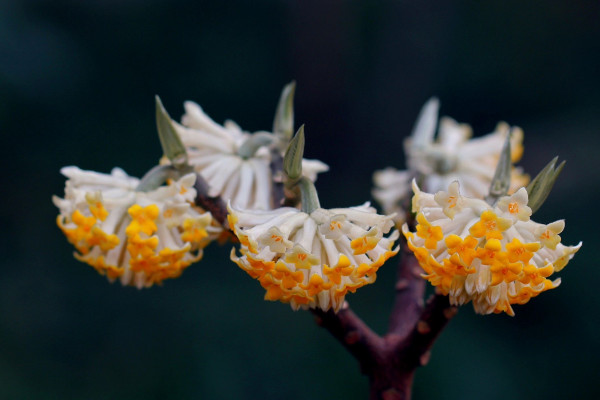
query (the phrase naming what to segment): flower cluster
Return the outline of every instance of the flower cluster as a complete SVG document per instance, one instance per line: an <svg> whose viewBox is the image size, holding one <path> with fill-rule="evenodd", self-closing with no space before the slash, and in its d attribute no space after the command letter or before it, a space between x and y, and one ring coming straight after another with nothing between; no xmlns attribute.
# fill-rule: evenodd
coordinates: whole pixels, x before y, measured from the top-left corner
<svg viewBox="0 0 600 400"><path fill-rule="evenodd" d="M427 190L422 192L413 179L412 209L416 214L416 232L410 232L406 223L401 228L427 279L456 306L472 301L477 313L505 312L514 316L512 304L523 304L542 292L557 287L561 280L548 278L562 269L582 245L564 246L559 242L564 220L545 225L531 221L532 208L536 209L543 201L563 165L554 169L555 160L534 180L530 205L525 184L528 178L512 166L512 194L501 197L491 206L483 200L490 186L504 144L510 134L513 163L521 157L523 133L500 123L493 134L470 140L470 128L445 117L439 122L439 137L434 141L439 106L435 98L426 104L407 143L408 171L385 170L374 174L378 188L373 192L388 215L379 215L368 203L353 208L321 209L314 183L318 173L329 169L323 162L303 159L305 130L301 127L292 140L288 137L294 123L290 104L294 85L288 85L282 95L273 132L246 133L231 121L219 126L195 103L186 102L181 125L172 121L157 98L157 124L165 158L162 165L151 169L141 181L116 168L108 175L65 166L61 171L67 178L64 198L52 197L60 211L57 224L76 250L75 258L88 264L110 280L142 288L179 276L186 267L202 258L204 246L224 233L223 227L193 202L215 196L228 203L228 226L240 242L239 256L232 248L231 259L266 289L265 299L289 303L293 309L315 308L338 311L342 307L346 294L375 281L378 269L399 250L393 246L400 233L392 227L403 220L402 202L409 199L411 177L418 176ZM301 198L301 209L273 205L274 182L281 178L290 196ZM203 203L223 217L224 202ZM507 147L502 162L505 179L511 165ZM459 193L459 181L468 196ZM280 154L287 145L289 154ZM444 187L449 190L430 194ZM274 177L273 168L282 175ZM201 176L208 185L197 181Z"/></svg>
<svg viewBox="0 0 600 400"><path fill-rule="evenodd" d="M459 123L448 117L441 118L439 125L439 132L436 140L434 140L435 132L438 121L438 111L439 105L436 99L432 99L424 106L411 137L405 142L408 170L400 171L390 167L374 173L374 181L376 188L373 192L374 198L379 202L386 213L396 212L398 216L396 220L399 224L404 222L405 214L403 207L411 194L410 182L416 175L425 191L434 192L447 188L451 182L458 180L466 196L483 199L487 194L507 135L511 132L511 155L513 163L518 161L523 153L523 132L517 127L510 128L506 123L499 123L494 132L484 136L471 139L472 131L468 125ZM520 169L513 167L512 172L510 193L527 184L528 178Z"/></svg>
<svg viewBox="0 0 600 400"><path fill-rule="evenodd" d="M115 168L110 175L82 170L76 167L65 167L61 171L67 178L64 199L54 196L52 201L61 210L56 223L76 249L75 257L92 266L101 274L107 276L110 281L120 278L122 285L133 285L139 288L149 287L166 279L178 277L185 268L202 257L202 250L221 229L210 226L212 219L209 213L200 214L191 204L197 194L194 188L195 175L191 174L149 192L135 191L139 183L138 179L130 177L121 169Z"/></svg>
<svg viewBox="0 0 600 400"><path fill-rule="evenodd" d="M309 214L293 208L281 208L270 211L251 211L230 207L229 222L241 244L241 257L236 256L234 248L230 258L251 276L259 281L266 290L265 299L290 303L293 309L304 308L314 308L340 310L346 294L375 281L378 268L389 258L398 253L398 248L393 248L398 235L396 230L388 237L384 237L393 226L392 216L378 215L368 203L362 206L343 209L316 209Z"/></svg>
<svg viewBox="0 0 600 400"><path fill-rule="evenodd" d="M273 209L271 194L273 179L270 166L271 156L269 145L278 139L272 133L263 131L252 134L244 131L232 121L228 121L222 126L214 122L196 103L188 101L184 104L186 112L182 119L182 124L176 124L177 131L186 149L190 165L207 181L210 188L208 195L214 197L219 196L226 201L231 201L234 206L246 209L261 210ZM303 160L302 166L303 174L315 182L318 173L328 171L328 166L317 160ZM256 142L249 146L252 141Z"/></svg>
<svg viewBox="0 0 600 400"><path fill-rule="evenodd" d="M406 223L403 227L403 232L411 249L425 272L424 277L442 293L449 296L452 304L459 305L472 301L476 312L482 314L505 312L510 315L514 315L512 304L524 304L542 292L557 287L560 283L560 278L553 280L547 278L564 268L581 246L563 246L559 234L564 228L564 220L545 225L530 220L531 210L527 205L528 195L524 187L512 195L501 197L493 207L482 200L464 197L459 193L459 185L456 181L450 184L447 192L440 191L434 195L420 191L413 181L413 211L417 213L416 232L410 232Z"/></svg>

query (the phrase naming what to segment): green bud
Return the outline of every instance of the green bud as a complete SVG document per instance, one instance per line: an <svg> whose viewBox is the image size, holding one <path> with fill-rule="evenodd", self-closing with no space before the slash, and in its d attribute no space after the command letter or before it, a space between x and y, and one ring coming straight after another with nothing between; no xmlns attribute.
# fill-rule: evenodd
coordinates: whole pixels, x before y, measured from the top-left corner
<svg viewBox="0 0 600 400"><path fill-rule="evenodd" d="M564 167L566 161L563 161L555 168L558 157L555 157L547 164L529 184L526 189L528 193L528 205L532 210L533 213L540 208L547 198L555 183L558 176Z"/></svg>
<svg viewBox="0 0 600 400"><path fill-rule="evenodd" d="M177 132L173 122L163 105L158 95L155 96L156 104L156 120L157 128L161 144L164 154L176 168L182 168L186 166L188 160L185 148Z"/></svg>
<svg viewBox="0 0 600 400"><path fill-rule="evenodd" d="M507 135L495 172L494 176L491 183L489 193L485 200L492 205L501 197L506 195L510 187L511 170L512 166L510 141L511 135L511 131Z"/></svg>
<svg viewBox="0 0 600 400"><path fill-rule="evenodd" d="M282 137L284 143L287 143L291 138L293 134L294 118L293 100L295 91L296 83L293 81L283 88L277 107L273 125L273 133Z"/></svg>
<svg viewBox="0 0 600 400"><path fill-rule="evenodd" d="M290 142L286 151L283 162L283 168L284 172L291 181L295 182L302 176L302 162L305 143L304 132L304 125L302 125Z"/></svg>

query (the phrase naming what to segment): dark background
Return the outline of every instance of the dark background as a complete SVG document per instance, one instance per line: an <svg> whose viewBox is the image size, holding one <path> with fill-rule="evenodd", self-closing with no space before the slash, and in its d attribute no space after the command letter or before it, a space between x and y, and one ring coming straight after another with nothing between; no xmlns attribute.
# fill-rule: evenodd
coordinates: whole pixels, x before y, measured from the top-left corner
<svg viewBox="0 0 600 400"><path fill-rule="evenodd" d="M270 128L280 89L292 79L297 80L296 122L306 123L307 157L321 159L332 168L316 182L324 207L357 205L370 198L372 172L390 165L403 167L402 140L410 131L420 107L432 94L441 98L443 114L472 124L477 135L490 132L501 119L525 130L524 168L533 175L555 154L569 161L550 199L535 217L541 223L566 218L565 245L585 241L582 250L562 273L563 286L516 308L516 317L475 315L470 306L462 308L435 346L430 363L416 374L414 399L517 399L598 398L599 267L592 257L598 239L598 156L600 116L600 4L596 1L463 1L446 4L432 1L299 1L181 1L149 0L37 1L0 2L0 119L3 181L0 199L0 398L73 399L366 399L367 383L354 360L305 312L292 312L287 305L262 301L263 289L228 260L229 246L210 245L203 260L163 286L140 291L111 284L72 257L72 249L54 223L57 212L50 200L52 194L63 195L64 181L58 169L66 164L107 173L115 165L139 177L161 157L154 124L154 94L159 94L173 117L181 116L183 100L196 100L219 123L230 117L250 131ZM377 282L348 297L353 307L377 332L384 332L392 299L395 260L382 269Z"/></svg>

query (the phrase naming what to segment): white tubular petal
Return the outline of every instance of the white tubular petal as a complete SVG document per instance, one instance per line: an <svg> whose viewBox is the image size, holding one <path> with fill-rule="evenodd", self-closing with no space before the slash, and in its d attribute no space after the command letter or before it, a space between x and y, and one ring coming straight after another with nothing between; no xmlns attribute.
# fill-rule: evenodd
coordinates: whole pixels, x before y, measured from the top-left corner
<svg viewBox="0 0 600 400"><path fill-rule="evenodd" d="M193 130L176 124L177 131L184 145L191 149L216 151L222 154L235 154L236 148L236 143L232 140L228 140L216 137L203 131Z"/></svg>
<svg viewBox="0 0 600 400"><path fill-rule="evenodd" d="M220 195L224 200L228 200L233 198L238 188L240 183L241 175L238 170L236 173L232 174L228 180L227 179L226 185Z"/></svg>
<svg viewBox="0 0 600 400"><path fill-rule="evenodd" d="M443 149L454 152L458 146L462 145L465 142L472 136L472 132L469 126L464 124L460 124L451 118L447 117L440 118L439 141Z"/></svg>
<svg viewBox="0 0 600 400"><path fill-rule="evenodd" d="M411 134L411 147L419 149L428 146L433 140L437 125L439 106L439 100L436 98L432 98L427 101L421 110L414 128Z"/></svg>
<svg viewBox="0 0 600 400"><path fill-rule="evenodd" d="M252 203L253 203L252 199L254 182L253 175L253 171L250 165L246 162L242 162L240 169L240 184L239 188L237 192L232 200L232 205L242 208L251 208Z"/></svg>
<svg viewBox="0 0 600 400"><path fill-rule="evenodd" d="M204 148L202 152L195 149L188 147L187 149L188 153L189 163L194 166L197 171L201 171L219 159L224 156L221 154L207 153Z"/></svg>
<svg viewBox="0 0 600 400"><path fill-rule="evenodd" d="M315 238L317 226L315 222L312 218L307 218L304 223L302 234L298 241L301 246L310 251L312 247L313 242Z"/></svg>
<svg viewBox="0 0 600 400"><path fill-rule="evenodd" d="M259 159L251 159L249 161L254 171L254 175L256 180L255 200L254 209L258 209L267 210L271 209L271 173L269 164L265 160Z"/></svg>
<svg viewBox="0 0 600 400"><path fill-rule="evenodd" d="M219 165L221 169L216 170L208 182L209 184L209 196L215 197L225 192L226 185L231 181L235 181L234 177L239 180L239 175L238 171L242 161L238 158L234 157L230 157L220 162L213 163L213 166ZM212 173L208 172L213 168L206 168L203 173ZM222 196L226 198L231 198L229 197Z"/></svg>
<svg viewBox="0 0 600 400"><path fill-rule="evenodd" d="M110 175L91 171L86 171L74 166L70 166L61 168L60 172L69 179L71 184L80 187L85 187L88 189L95 187L99 189L104 187L113 188L119 188L128 190L135 189L139 183L139 179L130 177L122 170L118 168L113 169Z"/></svg>
<svg viewBox="0 0 600 400"><path fill-rule="evenodd" d="M451 181L458 180L463 186L463 194L470 197L483 198L487 195L505 139L509 132L514 132L511 142L514 146L513 162L521 158L523 133L520 129L503 124L499 124L495 132L485 136L468 140L472 132L468 125L460 124L449 118L441 118L438 138L434 140L435 126L439 104L431 101L424 106L419 117L412 136L405 144L407 164L411 173L420 177L423 189L432 193L445 189ZM372 193L387 211L394 210L393 198L391 192L386 196L386 191L391 191L395 186L386 186L385 177L375 175L376 190ZM528 177L519 169L513 167L511 171L511 193L528 183Z"/></svg>
<svg viewBox="0 0 600 400"><path fill-rule="evenodd" d="M211 181L229 164L236 161L232 156L228 156L226 157L222 157L208 167L203 169L202 171L198 171L202 176L206 180L210 186Z"/></svg>
<svg viewBox="0 0 600 400"><path fill-rule="evenodd" d="M318 173L326 172L329 170L329 166L326 164L318 160L306 159L302 159L302 174L314 182L316 181Z"/></svg>
<svg viewBox="0 0 600 400"><path fill-rule="evenodd" d="M230 141L230 135L227 130L212 120L197 103L190 101L183 102L186 113L182 118L182 124L188 127L199 131L203 131L212 136L217 138L221 138L227 141Z"/></svg>

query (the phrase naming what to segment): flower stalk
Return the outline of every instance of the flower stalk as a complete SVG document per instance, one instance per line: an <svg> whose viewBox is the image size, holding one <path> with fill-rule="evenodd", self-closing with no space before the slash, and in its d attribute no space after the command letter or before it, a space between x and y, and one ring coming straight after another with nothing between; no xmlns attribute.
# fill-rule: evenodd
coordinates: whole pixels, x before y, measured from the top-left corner
<svg viewBox="0 0 600 400"><path fill-rule="evenodd" d="M312 213L316 209L320 208L320 204L317 192L315 186L312 181L305 177L301 177L298 182L300 188L301 198L301 206L302 211L308 214Z"/></svg>
<svg viewBox="0 0 600 400"><path fill-rule="evenodd" d="M171 165L158 165L149 170L141 179L139 184L136 188L136 191L147 192L155 189L162 185L169 179L177 179L179 176L178 170Z"/></svg>

